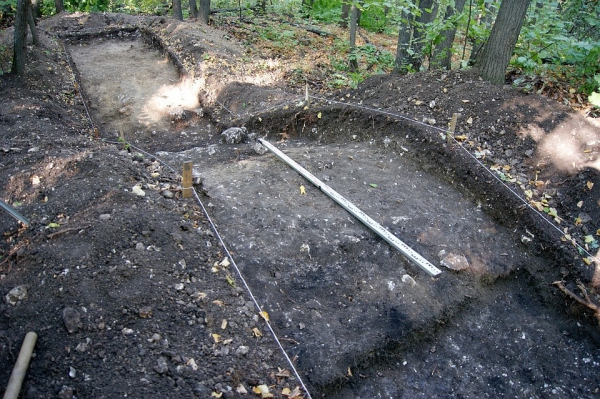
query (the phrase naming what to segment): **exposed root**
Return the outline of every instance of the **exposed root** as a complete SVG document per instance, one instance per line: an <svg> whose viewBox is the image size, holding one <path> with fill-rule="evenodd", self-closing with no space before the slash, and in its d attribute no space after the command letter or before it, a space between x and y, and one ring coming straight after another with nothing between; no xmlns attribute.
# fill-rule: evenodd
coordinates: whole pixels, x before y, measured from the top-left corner
<svg viewBox="0 0 600 399"><path fill-rule="evenodd" d="M555 285L562 291L576 301L594 311L594 315L600 325L600 306L599 306L592 302L588 295L587 290L581 281L577 280L577 287L582 291L583 298L573 292L566 287L562 281L556 281L552 283Z"/></svg>

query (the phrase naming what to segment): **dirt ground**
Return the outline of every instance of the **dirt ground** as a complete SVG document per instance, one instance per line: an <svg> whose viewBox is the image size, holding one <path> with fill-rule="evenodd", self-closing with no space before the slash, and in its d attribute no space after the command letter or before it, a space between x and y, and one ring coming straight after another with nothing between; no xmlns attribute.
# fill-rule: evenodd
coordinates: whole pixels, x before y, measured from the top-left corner
<svg viewBox="0 0 600 399"><path fill-rule="evenodd" d="M111 14L65 14L41 21L42 47L30 47L26 78L0 76L0 190L1 198L29 219L29 228L1 211L0 306L0 379L3 390L27 330L40 335L22 392L24 398L127 397L319 397L340 398L519 397L594 398L600 394L600 336L594 312L560 290L557 281L588 302L600 303L600 266L594 259L600 237L600 124L544 97L486 83L466 71L426 72L400 77L377 75L353 90L329 93L313 81L309 106L288 65L265 50L245 47L236 35L194 22L180 23L164 17L139 17ZM256 137L268 140L442 271L438 277L428 275L259 144ZM195 198L183 198L180 175L184 161L193 161ZM447 143L445 132L454 113L459 115L454 141ZM245 127L243 138L220 135L229 127ZM3 31L1 42L10 45L12 30Z"/></svg>

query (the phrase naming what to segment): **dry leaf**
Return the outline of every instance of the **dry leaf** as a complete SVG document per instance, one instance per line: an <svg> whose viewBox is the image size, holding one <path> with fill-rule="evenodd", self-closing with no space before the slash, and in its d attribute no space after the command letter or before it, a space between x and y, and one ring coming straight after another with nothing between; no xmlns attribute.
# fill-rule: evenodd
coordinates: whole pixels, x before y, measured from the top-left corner
<svg viewBox="0 0 600 399"><path fill-rule="evenodd" d="M225 258L221 261L220 266L227 267L230 265L230 262L228 258L227 257Z"/></svg>
<svg viewBox="0 0 600 399"><path fill-rule="evenodd" d="M353 377L353 375L351 371L351 369L352 368L348 367L347 372L348 377Z"/></svg>
<svg viewBox="0 0 600 399"><path fill-rule="evenodd" d="M283 388L281 394L283 396L289 396L291 392L291 390L290 389L286 387L287 388Z"/></svg>
<svg viewBox="0 0 600 399"><path fill-rule="evenodd" d="M586 183L588 189L591 190L592 190L592 189L594 185L594 183L590 181L588 181L587 184Z"/></svg>
<svg viewBox="0 0 600 399"><path fill-rule="evenodd" d="M580 208L581 208L584 202L583 201L579 201L577 204L577 207Z"/></svg>
<svg viewBox="0 0 600 399"><path fill-rule="evenodd" d="M473 122L473 119L474 118L470 117L467 119L467 122L470 126Z"/></svg>
<svg viewBox="0 0 600 399"><path fill-rule="evenodd" d="M263 336L262 332L257 328L255 326L252 330L255 337L261 337Z"/></svg>
<svg viewBox="0 0 600 399"><path fill-rule="evenodd" d="M317 115L317 118L320 119L322 118L322 114L320 111Z"/></svg>
<svg viewBox="0 0 600 399"><path fill-rule="evenodd" d="M469 138L465 135L460 135L453 137L458 141L464 141L468 139Z"/></svg>
<svg viewBox="0 0 600 399"><path fill-rule="evenodd" d="M280 377L289 378L291 375L290 371L285 369L282 369L278 367L278 373L274 374L278 377Z"/></svg>
<svg viewBox="0 0 600 399"><path fill-rule="evenodd" d="M214 300L212 303L220 307L223 307L224 305L224 303L220 300Z"/></svg>
<svg viewBox="0 0 600 399"><path fill-rule="evenodd" d="M215 343L219 343L220 341L220 335L215 333L214 333L210 335L212 336L212 337L215 342Z"/></svg>
<svg viewBox="0 0 600 399"><path fill-rule="evenodd" d="M423 102L419 100L416 100L415 103L415 105L419 105L423 104Z"/></svg>
<svg viewBox="0 0 600 399"><path fill-rule="evenodd" d="M471 101L469 100L462 100L463 103L468 103Z"/></svg>
<svg viewBox="0 0 600 399"><path fill-rule="evenodd" d="M306 190L304 186L302 184L300 187L300 193L301 195L305 195L306 194Z"/></svg>
<svg viewBox="0 0 600 399"><path fill-rule="evenodd" d="M262 317L264 320L268 322L269 321L269 317L268 312L264 311L263 311L259 313Z"/></svg>
<svg viewBox="0 0 600 399"><path fill-rule="evenodd" d="M211 394L211 397L221 398L223 394L222 392L214 392L214 390Z"/></svg>
<svg viewBox="0 0 600 399"><path fill-rule="evenodd" d="M221 329L224 330L226 329L228 323L226 319L223 319L221 325Z"/></svg>

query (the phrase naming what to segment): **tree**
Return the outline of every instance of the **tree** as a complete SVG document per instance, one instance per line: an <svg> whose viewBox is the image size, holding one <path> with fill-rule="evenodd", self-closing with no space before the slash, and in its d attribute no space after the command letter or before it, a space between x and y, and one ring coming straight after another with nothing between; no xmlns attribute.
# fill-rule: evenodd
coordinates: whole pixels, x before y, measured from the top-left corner
<svg viewBox="0 0 600 399"><path fill-rule="evenodd" d="M27 21L29 10L30 0L17 0L17 7L14 25L14 44L13 61L11 71L11 73L19 76L23 76L25 71L26 50L27 44L27 29L28 25Z"/></svg>
<svg viewBox="0 0 600 399"><path fill-rule="evenodd" d="M463 10L466 0L455 0L454 5L450 4L447 7L444 18L444 20L451 25L441 33L443 40L436 46L434 59L431 61L434 66L444 69L451 70L452 48L456 34L457 27L458 25L456 21L451 21L455 16L457 14L461 14Z"/></svg>
<svg viewBox="0 0 600 399"><path fill-rule="evenodd" d="M356 50L356 42L357 20L357 8L354 2L351 6L350 15L350 70L354 72L358 70L358 64Z"/></svg>
<svg viewBox="0 0 600 399"><path fill-rule="evenodd" d="M172 1L173 7L173 17L178 20L181 21L183 21L182 5L181 0L174 0Z"/></svg>
<svg viewBox="0 0 600 399"><path fill-rule="evenodd" d="M198 16L198 12L196 0L189 0L190 17L193 18L197 18Z"/></svg>
<svg viewBox="0 0 600 399"><path fill-rule="evenodd" d="M28 8L27 18L28 24L32 34L32 42L34 46L39 46L40 42L36 27L35 20L33 13L33 8L31 4Z"/></svg>
<svg viewBox="0 0 600 399"><path fill-rule="evenodd" d="M422 54L425 43L426 31L429 25L435 18L437 11L438 2L434 2L434 0L419 0L419 9L420 11L414 21L412 44L412 54L409 61L414 70L419 70L422 64L423 58Z"/></svg>
<svg viewBox="0 0 600 399"><path fill-rule="evenodd" d="M411 14L407 7L403 7L401 14L401 23L398 36L397 48L394 68L393 73L396 74L404 74L408 73L408 60L410 56L409 49L410 51L411 29L411 24L410 20Z"/></svg>
<svg viewBox="0 0 600 399"><path fill-rule="evenodd" d="M56 12L57 14L63 12L64 12L64 5L63 0L54 0L55 4Z"/></svg>
<svg viewBox="0 0 600 399"><path fill-rule="evenodd" d="M210 9L211 1L209 0L200 0L199 3L199 18L203 23L208 24L210 15Z"/></svg>
<svg viewBox="0 0 600 399"><path fill-rule="evenodd" d="M516 45L526 14L529 5L531 0L503 0L501 4L489 38L475 64L475 68L483 79L498 84L504 83L505 77L505 72Z"/></svg>

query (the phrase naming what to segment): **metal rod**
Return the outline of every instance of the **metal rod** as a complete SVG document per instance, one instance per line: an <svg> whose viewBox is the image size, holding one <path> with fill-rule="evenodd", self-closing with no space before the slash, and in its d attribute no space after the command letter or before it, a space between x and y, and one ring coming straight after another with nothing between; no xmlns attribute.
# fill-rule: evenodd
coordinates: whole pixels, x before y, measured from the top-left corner
<svg viewBox="0 0 600 399"><path fill-rule="evenodd" d="M18 398L22 383L24 379L37 339L37 334L34 332L28 332L26 335L16 362L10 377L3 399L16 399Z"/></svg>
<svg viewBox="0 0 600 399"><path fill-rule="evenodd" d="M1 200L0 201L0 207L7 211L8 213L16 219L19 220L27 227L29 226L29 221L17 211L13 208Z"/></svg>
<svg viewBox="0 0 600 399"><path fill-rule="evenodd" d="M441 275L441 271L394 235L342 196L321 181L278 149L264 139L258 139L259 142L280 159L286 163L305 178L354 216L391 245L420 267L431 276Z"/></svg>

